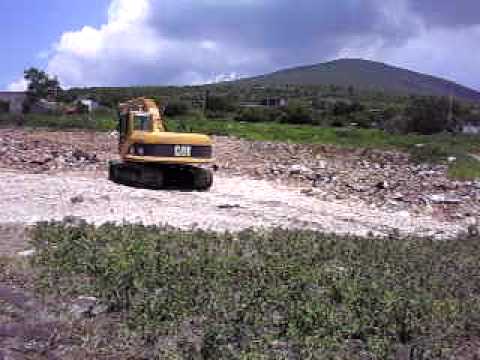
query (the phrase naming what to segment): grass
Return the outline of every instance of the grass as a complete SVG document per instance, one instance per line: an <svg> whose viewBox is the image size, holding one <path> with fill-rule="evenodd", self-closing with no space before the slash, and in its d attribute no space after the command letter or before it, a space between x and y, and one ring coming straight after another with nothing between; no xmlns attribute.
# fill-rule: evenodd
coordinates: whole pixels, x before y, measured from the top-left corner
<svg viewBox="0 0 480 360"><path fill-rule="evenodd" d="M419 163L446 163L449 157L455 157L459 160L451 164L449 174L451 178L462 180L472 180L480 178L480 162L467 155L473 152L480 152L480 141L478 136L442 134L429 136L412 134L408 135L389 134L381 130L373 129L318 127L320 126L279 124L274 122L268 123L244 123L228 120L209 120L201 118L186 117L188 118L170 119L168 123L172 131L188 131L204 133L215 135L223 135L234 136L251 140L315 144L329 144L344 147L352 147L398 149L409 152L413 160Z"/></svg>
<svg viewBox="0 0 480 360"><path fill-rule="evenodd" d="M480 335L479 239L465 237L449 241L411 238L400 241L372 238L341 237L313 232L284 230L260 231L247 230L239 233L216 233L197 230L189 231L126 224L121 226L108 224L98 227L86 224L75 226L63 223L38 224L32 234L32 243L37 252L32 262L38 273L37 283L43 291L63 295L92 295L101 298L120 319L130 332L143 339L143 346L152 349L151 358L204 359L396 359L400 351L406 351L416 359L432 359L453 358L455 349L461 342Z"/></svg>
<svg viewBox="0 0 480 360"><path fill-rule="evenodd" d="M169 119L168 123L172 131L179 130L205 133L210 134L235 136L251 140L317 144L319 143L350 147L400 148L404 149L409 148L417 144L427 144L441 146L453 152L464 152L480 150L480 142L478 137L463 135L454 136L447 134L442 134L430 136L418 135L401 135L389 134L383 131L374 129L358 129L323 127L318 126L281 124L276 122L266 123L243 123L230 120L210 120L196 117L187 117L176 119Z"/></svg>
<svg viewBox="0 0 480 360"><path fill-rule="evenodd" d="M454 179L465 180L480 179L480 162L474 158L470 156L461 156L456 162L449 167L449 176Z"/></svg>
<svg viewBox="0 0 480 360"><path fill-rule="evenodd" d="M20 125L25 127L49 129L53 131L68 129L90 130L103 131L110 131L116 129L117 125L117 122L109 111L99 111L90 116L86 114L81 115L77 114L73 115L60 115L38 114L25 114L23 120L20 124L17 119L8 114L0 115L0 126Z"/></svg>

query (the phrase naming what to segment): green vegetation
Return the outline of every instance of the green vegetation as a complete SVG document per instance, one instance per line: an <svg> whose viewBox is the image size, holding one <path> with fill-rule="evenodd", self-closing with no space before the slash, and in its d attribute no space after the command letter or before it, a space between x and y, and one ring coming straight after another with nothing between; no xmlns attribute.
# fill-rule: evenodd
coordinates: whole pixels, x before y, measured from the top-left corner
<svg viewBox="0 0 480 360"><path fill-rule="evenodd" d="M13 116L10 114L0 114L0 126L22 126L32 128L41 128L53 130L74 129L79 129L103 131L115 130L117 126L117 121L110 110L102 110L96 111L91 114L77 114L71 115L49 114L36 114L32 113L19 116Z"/></svg>
<svg viewBox="0 0 480 360"><path fill-rule="evenodd" d="M36 226L32 234L32 243L36 251L33 261L40 289L64 296L91 295L101 298L132 333L144 339L145 345L156 349L155 358L170 358L239 359L275 359L291 357L305 359L394 359L402 349L417 359L449 358L461 341L480 332L480 287L478 281L480 239L468 238L446 241L415 238L398 240L371 238L340 237L315 232L282 230L258 231L247 230L239 233L216 233L197 230L189 231L133 225L95 227L86 224L44 223ZM173 348L155 343L166 337L177 344ZM195 324L194 331L185 333L185 323Z"/></svg>
<svg viewBox="0 0 480 360"><path fill-rule="evenodd" d="M24 71L24 78L28 83L27 96L27 100L25 104L24 104L27 108L34 104L36 101L50 97L56 98L61 91L60 85L58 79L50 76L45 72L36 68L32 67Z"/></svg>
<svg viewBox="0 0 480 360"><path fill-rule="evenodd" d="M480 144L477 137L465 135L436 134L431 136L410 134L412 135L390 134L378 129L344 128L325 127L306 125L283 124L272 122L251 123L234 121L229 119L219 120L209 120L197 114L196 116L181 117L167 119L170 131L182 128L187 128L194 132L201 132L214 135L227 135L262 141L275 141L296 143L329 144L350 147L394 148L407 149L417 144L431 144L441 146L448 156L460 152L473 151L480 148Z"/></svg>
<svg viewBox="0 0 480 360"><path fill-rule="evenodd" d="M480 161L470 156L463 155L458 158L453 164L449 166L449 176L452 178L462 180L469 180L480 179Z"/></svg>

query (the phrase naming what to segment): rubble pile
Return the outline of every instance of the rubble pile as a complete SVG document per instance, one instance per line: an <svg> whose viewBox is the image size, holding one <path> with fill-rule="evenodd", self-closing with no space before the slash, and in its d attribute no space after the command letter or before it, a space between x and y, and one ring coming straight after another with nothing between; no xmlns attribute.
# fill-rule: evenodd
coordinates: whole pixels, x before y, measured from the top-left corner
<svg viewBox="0 0 480 360"><path fill-rule="evenodd" d="M37 173L80 169L85 170L91 170L105 167L105 160L109 158L110 143L103 142L98 137L102 135L84 133L82 137L79 134L67 133L30 132L18 130L6 130L4 129L0 131L0 167L26 171Z"/></svg>
<svg viewBox="0 0 480 360"><path fill-rule="evenodd" d="M261 179L296 187L305 195L331 201L361 201L372 207L383 209L388 212L409 211L428 212L437 217L448 220L458 220L470 218L480 218L480 180L467 182L450 180L447 175L448 165L416 164L410 161L408 154L397 151L388 151L376 149L350 149L327 145L305 145L282 143L249 141L225 137L215 137L216 151L216 164L219 171L230 175ZM55 132L0 129L0 168L10 168L30 172L53 172L85 170L105 171L107 161L118 157L116 137L105 133L83 132Z"/></svg>
<svg viewBox="0 0 480 360"><path fill-rule="evenodd" d="M336 200L359 199L374 207L383 208L388 211L415 210L422 212L428 211L437 216L448 219L461 219L471 217L480 217L480 181L466 182L452 180L447 177L448 165L415 164L410 161L408 154L397 151L389 151L373 149L350 149L324 145L305 145L262 142L252 142L234 139L217 138L218 166L235 175L246 175L261 179L267 179L301 187L304 194L332 201Z"/></svg>

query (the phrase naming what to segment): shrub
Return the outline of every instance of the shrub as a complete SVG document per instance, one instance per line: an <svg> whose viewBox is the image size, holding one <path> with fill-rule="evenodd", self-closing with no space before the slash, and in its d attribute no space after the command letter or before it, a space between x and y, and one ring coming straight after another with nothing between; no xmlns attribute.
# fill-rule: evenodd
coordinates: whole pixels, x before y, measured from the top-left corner
<svg viewBox="0 0 480 360"><path fill-rule="evenodd" d="M111 224L96 227L86 224L44 223L36 226L32 234L34 251L33 264L39 272L37 283L45 290L67 295L89 294L99 297L114 311L123 313L126 325L135 330L150 344L160 337L178 334L184 324L195 321L201 358L293 358L386 359L395 358L399 348L409 349L411 354L429 354L429 358L451 358L455 344L480 332L480 285L477 277L480 246L478 239L467 238L445 241L411 238L394 241L389 239L344 237L305 231L276 230L255 232L248 230L233 234L200 231L179 231L171 228L134 225L115 226Z"/></svg>
<svg viewBox="0 0 480 360"><path fill-rule="evenodd" d="M298 124L313 124L313 118L312 109L306 104L299 101L291 101L287 106L282 108L282 114L279 118L279 121L283 123Z"/></svg>
<svg viewBox="0 0 480 360"><path fill-rule="evenodd" d="M445 162L452 153L448 151L448 148L439 144L420 144L412 147L410 151L411 158L414 162L421 163L434 163Z"/></svg>
<svg viewBox="0 0 480 360"><path fill-rule="evenodd" d="M206 110L215 113L224 113L233 112L235 109L235 103L234 99L228 96L222 96L208 95L206 103Z"/></svg>
<svg viewBox="0 0 480 360"><path fill-rule="evenodd" d="M191 111L190 106L187 102L183 101L172 101L168 103L169 104L165 107L164 114L166 116L173 117L186 115Z"/></svg>
<svg viewBox="0 0 480 360"><path fill-rule="evenodd" d="M0 100L0 114L3 113L9 113L10 109L10 105L9 102L4 101Z"/></svg>
<svg viewBox="0 0 480 360"><path fill-rule="evenodd" d="M238 114L236 115L235 120L239 121L250 122L269 122L276 121L281 114L280 110L262 107L256 107L254 108L242 108Z"/></svg>
<svg viewBox="0 0 480 360"><path fill-rule="evenodd" d="M455 123L465 115L465 111L458 102L448 100L450 99L444 97L440 98L432 97L412 97L405 111L405 114L408 119L407 122L407 131L428 135L437 133L448 130L451 128L455 127Z"/></svg>

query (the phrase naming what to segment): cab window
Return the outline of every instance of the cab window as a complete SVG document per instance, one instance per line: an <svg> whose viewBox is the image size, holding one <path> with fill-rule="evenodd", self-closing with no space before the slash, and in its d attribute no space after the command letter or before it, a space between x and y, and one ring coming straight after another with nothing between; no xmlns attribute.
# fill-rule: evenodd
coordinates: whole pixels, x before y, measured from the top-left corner
<svg viewBox="0 0 480 360"><path fill-rule="evenodd" d="M133 130L138 131L151 131L152 129L151 119L150 115L146 114L136 114L138 115L134 115L133 124Z"/></svg>

